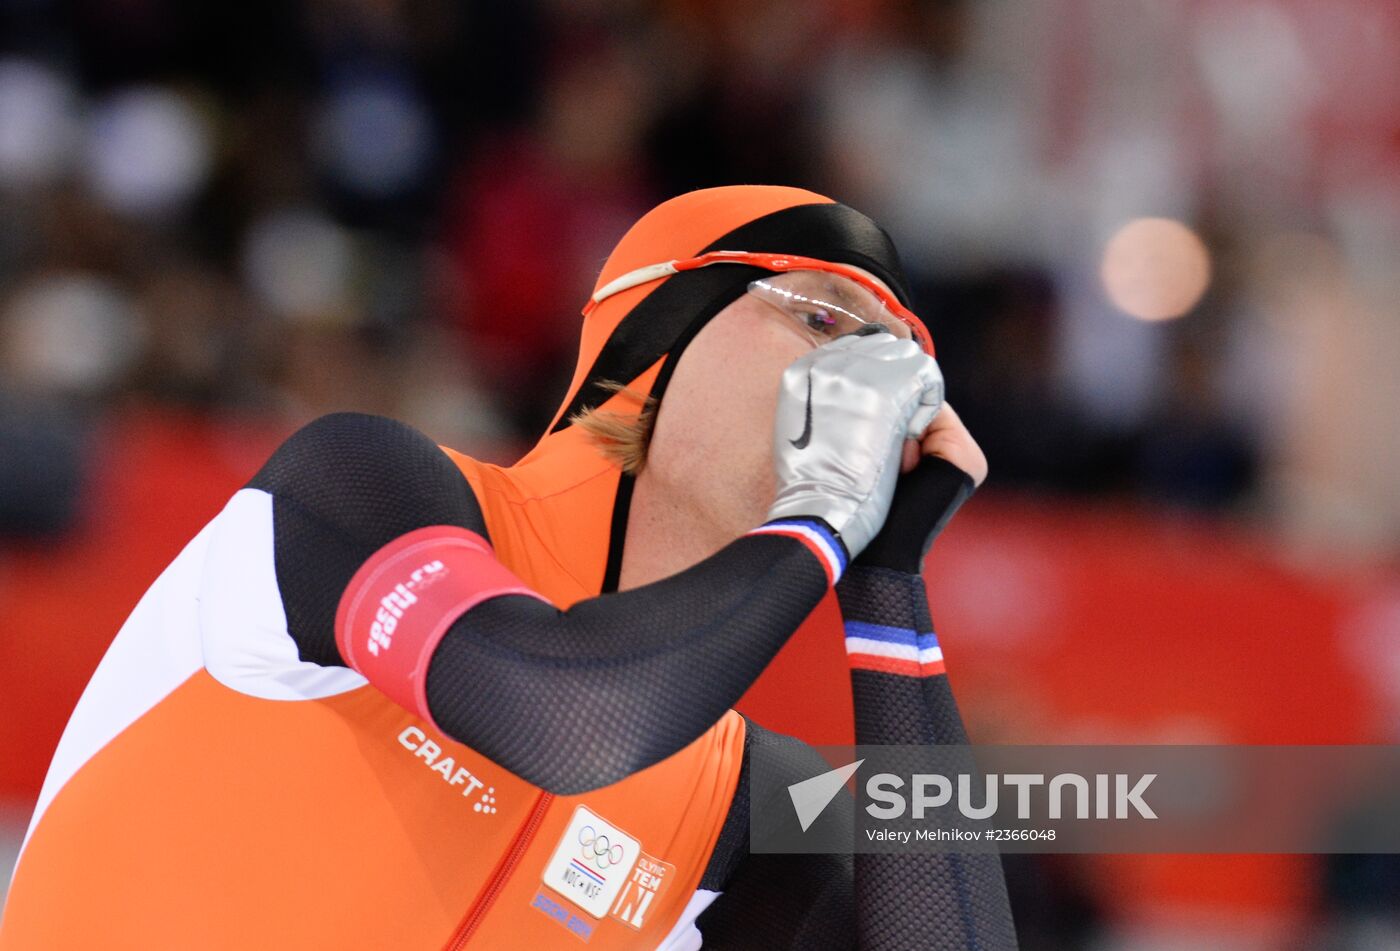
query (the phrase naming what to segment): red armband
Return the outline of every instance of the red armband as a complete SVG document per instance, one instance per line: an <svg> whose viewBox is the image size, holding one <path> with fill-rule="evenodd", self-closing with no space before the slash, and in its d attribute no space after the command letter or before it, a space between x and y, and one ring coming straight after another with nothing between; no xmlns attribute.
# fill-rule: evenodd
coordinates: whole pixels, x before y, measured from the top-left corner
<svg viewBox="0 0 1400 951"><path fill-rule="evenodd" d="M405 534L381 548L360 567L341 596L335 623L336 641L344 661L400 705L433 723L426 699L426 678L431 657L453 623L471 608L488 599L509 593L540 597L496 559L489 543L480 535L457 526L430 526Z"/></svg>

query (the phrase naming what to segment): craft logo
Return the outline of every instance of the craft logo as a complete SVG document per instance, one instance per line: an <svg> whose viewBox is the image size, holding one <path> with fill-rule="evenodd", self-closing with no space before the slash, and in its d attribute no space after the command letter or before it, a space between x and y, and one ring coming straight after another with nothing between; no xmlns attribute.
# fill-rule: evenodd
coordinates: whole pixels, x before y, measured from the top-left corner
<svg viewBox="0 0 1400 951"><path fill-rule="evenodd" d="M543 882L597 919L604 917L630 878L641 854L640 843L581 804L576 810L546 867Z"/></svg>
<svg viewBox="0 0 1400 951"><path fill-rule="evenodd" d="M462 796L474 800L473 807L475 812L493 816L498 811L495 787L488 785L465 766L458 765L453 756L444 754L444 749L440 744L429 738L426 732L417 726L408 726L400 732L397 739L400 746L413 753L414 757L420 760L450 788L462 786Z"/></svg>

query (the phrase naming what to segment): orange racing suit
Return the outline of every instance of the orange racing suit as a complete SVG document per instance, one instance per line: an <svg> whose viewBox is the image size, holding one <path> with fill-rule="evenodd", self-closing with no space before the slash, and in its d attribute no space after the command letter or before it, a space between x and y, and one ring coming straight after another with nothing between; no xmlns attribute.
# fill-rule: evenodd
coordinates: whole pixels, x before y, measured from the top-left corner
<svg viewBox="0 0 1400 951"><path fill-rule="evenodd" d="M696 921L753 874L733 848L735 804L752 727L730 710L667 755L585 791L551 793L505 753L489 756L391 701L357 672L315 654L298 636L296 576L315 573L281 556L284 486L254 480L194 539L141 600L92 679L59 746L27 836L0 932L0 949L87 947L241 947L258 940L279 947L411 948L556 946L580 939L595 947L690 947L723 941L724 919L708 932ZM579 370L553 429L514 467L498 468L449 453L467 483L498 561L557 609L565 609L615 587L630 483L567 419L575 410L604 402L598 383L621 378L635 392L658 394L695 319L658 344L653 327L635 322L651 292L637 287L592 310L585 322ZM725 239L752 241L753 224L792 212L805 219L842 206L794 189L719 189L679 198L633 227L599 280L667 256L682 257ZM792 625L773 634L775 650L834 579L806 547L771 539L740 541L768 561L785 559L807 602ZM943 668L916 651L912 669L868 658L860 674L909 682L890 689L919 693ZM704 276L680 287L703 312L731 299L715 280ZM396 461L395 442L358 447ZM607 397L609 409L636 409L627 393ZM336 553L313 546L298 550L311 560ZM334 467L344 457L318 449L316 458ZM911 637L930 635L903 617ZM851 263L872 266L859 247ZM588 861L604 836L609 848Z"/></svg>

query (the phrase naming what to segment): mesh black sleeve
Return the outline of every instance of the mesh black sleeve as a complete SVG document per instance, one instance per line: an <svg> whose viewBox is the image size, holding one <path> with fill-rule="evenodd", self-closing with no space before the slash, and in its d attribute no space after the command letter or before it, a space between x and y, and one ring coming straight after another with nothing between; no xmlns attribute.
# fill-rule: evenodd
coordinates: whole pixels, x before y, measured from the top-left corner
<svg viewBox="0 0 1400 951"><path fill-rule="evenodd" d="M458 619L435 653L427 677L427 697L434 719L449 734L544 789L568 795L607 785L669 756L703 734L741 695L826 592L826 574L815 556L794 539L771 535L740 538L714 556L678 575L639 589L588 599L563 612L532 598L505 596L485 602ZM395 420L337 413L309 425L288 440L249 484L273 495L276 572L289 626L303 659L327 665L343 663L334 642L334 615L340 595L359 566L382 545L416 528L447 523L485 534L480 508L458 468L428 438Z"/></svg>
<svg viewBox="0 0 1400 951"><path fill-rule="evenodd" d="M755 854L749 852L751 803L750 763L755 751L765 759L766 768L797 783L830 767L818 753L794 738L773 732L749 720L746 725L744 763L728 816L700 887L722 892L696 920L707 951L722 949L788 948L806 951L849 951L856 947L856 920L853 889L853 857L849 854ZM851 826L853 802L849 795L838 795L815 822L818 835L823 825L838 830ZM758 803L765 817L790 815L790 808L784 803ZM773 783L773 789L782 789L787 780Z"/></svg>
<svg viewBox="0 0 1400 951"><path fill-rule="evenodd" d="M945 949L949 951L1000 951L1018 946L1000 856L981 854L860 854L855 857L856 916L861 949ZM962 745L969 741L945 674L918 677L856 669L852 671L857 744L904 745ZM923 579L917 575L888 569L855 565L836 586L844 619L931 634L932 629Z"/></svg>
<svg viewBox="0 0 1400 951"><path fill-rule="evenodd" d="M697 920L706 948L789 948L816 951L857 948L867 951L1006 951L1018 946L1001 864L996 855L923 854L789 855L748 853L747 827L751 809L747 762L754 748L762 744L767 761L799 781L830 767L819 755L793 738L776 735L750 722L745 765L730 817L701 886L723 891ZM856 670L852 671L857 743L888 745L966 745L967 737L945 675L915 677ZM856 564L836 587L845 619L924 633L933 631L922 578L900 571ZM850 798L841 794L818 820L849 828ZM773 805L763 814L777 817L788 811Z"/></svg>

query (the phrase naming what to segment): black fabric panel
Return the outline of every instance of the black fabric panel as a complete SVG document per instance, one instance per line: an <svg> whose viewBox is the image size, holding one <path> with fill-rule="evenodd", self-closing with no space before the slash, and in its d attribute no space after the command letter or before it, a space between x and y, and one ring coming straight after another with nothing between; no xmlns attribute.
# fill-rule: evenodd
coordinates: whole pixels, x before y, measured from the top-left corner
<svg viewBox="0 0 1400 951"><path fill-rule="evenodd" d="M1009 908L999 855L923 854L858 855L855 870L855 899L858 910L860 951L907 951L924 948L933 951L1015 951L1017 940Z"/></svg>
<svg viewBox="0 0 1400 951"><path fill-rule="evenodd" d="M535 599L502 596L477 606L454 625L432 658L426 691L435 721L451 735L533 783L556 793L573 794L611 784L678 751L710 728L749 687L826 592L825 574L818 560L796 539L768 535L741 537L714 556L677 575L643 587L580 602L563 613Z"/></svg>
<svg viewBox="0 0 1400 951"><path fill-rule="evenodd" d="M613 783L681 749L715 723L749 686L827 591L826 576L817 558L796 539L767 535L741 538L707 560L671 578L635 590L580 602L564 613L534 598L511 596L485 601L456 622L429 664L427 695L432 716L447 733L542 788L561 793L579 792ZM391 539L426 525L450 524L485 532L481 512L463 475L432 441L404 424L376 417L340 413L319 420L290 437L248 485L273 495L276 570L289 628L303 659L327 665L342 665L334 640L334 617L340 595L361 563Z"/></svg>
<svg viewBox="0 0 1400 951"><path fill-rule="evenodd" d="M808 778L830 767L816 751L791 737L769 731L749 721L741 786L701 887L723 891L696 920L706 949L792 948L819 951L856 948L853 859L849 854L749 855L750 787L748 783L748 758L757 749L771 768L791 776L792 783ZM850 827L853 805L850 795L842 793L828 806L816 823L838 829ZM792 812L785 803L768 803L763 814L777 817ZM772 787L781 791L785 783Z"/></svg>
<svg viewBox="0 0 1400 951"><path fill-rule="evenodd" d="M969 742L946 676L915 678L875 671L853 670L851 679L856 713L856 736L879 734L881 744L912 745L962 745Z"/></svg>
<svg viewBox="0 0 1400 951"><path fill-rule="evenodd" d="M430 525L455 525L486 535L484 519L468 483L453 462L429 439L409 426L387 418L351 413L324 416L296 432L278 449L247 485L271 494L274 501L275 570L291 635L303 660L329 666L344 665L334 639L334 619L340 595L361 563L382 546L407 532Z"/></svg>
<svg viewBox="0 0 1400 951"><path fill-rule="evenodd" d="M855 888L860 946L864 951L930 948L939 951L1007 951L1018 946L999 855L929 854L859 855L855 863ZM851 678L856 717L856 737L859 744L923 746L967 744L967 734L945 675L914 677L853 669ZM854 565L836 587L844 618L926 633L932 631L923 579L915 574Z"/></svg>
<svg viewBox="0 0 1400 951"><path fill-rule="evenodd" d="M912 630L920 634L932 633L934 629L928 609L927 595L921 578L917 575L885 568L861 565L857 562L850 567L837 588L837 592L843 620L878 624Z"/></svg>
<svg viewBox="0 0 1400 951"><path fill-rule="evenodd" d="M881 529L856 559L856 564L887 568L908 574L920 574L926 552L960 507L973 493L976 487L971 476L949 461L936 456L924 456L913 470L899 476L889 512Z"/></svg>
<svg viewBox="0 0 1400 951"><path fill-rule="evenodd" d="M713 891L724 891L735 872L748 855L750 838L750 803L751 757L757 733L771 734L745 716L745 734L740 773L726 818L698 887Z"/></svg>
<svg viewBox="0 0 1400 951"><path fill-rule="evenodd" d="M846 951L857 948L855 904L851 855L751 855L733 878L728 888L696 920L706 951L753 951L757 949L798 949L802 951Z"/></svg>
<svg viewBox="0 0 1400 951"><path fill-rule="evenodd" d="M709 863L698 887L716 891L725 890L741 862L748 856L750 839L751 793L751 757L756 749L770 758L779 770L785 769L795 783L827 768L825 763L816 752L795 738L769 730L745 717L746 730L741 770L732 802ZM839 810L834 815L843 815Z"/></svg>
<svg viewBox="0 0 1400 951"><path fill-rule="evenodd" d="M968 951L1006 951L1017 946L999 857L994 855L756 855L748 853L749 788L747 762L755 747L798 782L828 768L815 752L798 741L750 724L752 740L746 743L746 766L736 800L700 887L723 891L696 921L707 949L860 949L864 951ZM867 719L857 736L863 742L873 742L872 735L888 737L881 742L917 744L931 732L926 724L905 732L898 728L907 719L919 724L926 712L935 714L934 721L947 723L947 713L934 710L935 703L951 702L944 677L931 678L944 684L931 703L920 703L913 679L873 673L856 699L857 714ZM817 822L851 823L852 801L842 794ZM786 804L769 804L765 815L786 815ZM944 742L954 742L964 735L959 720Z"/></svg>
<svg viewBox="0 0 1400 951"><path fill-rule="evenodd" d="M607 556L604 574L599 594L616 592L619 584L627 529L630 512L630 504L635 486L635 477L626 473L620 475L617 490L614 495L613 510L610 521Z"/></svg>

